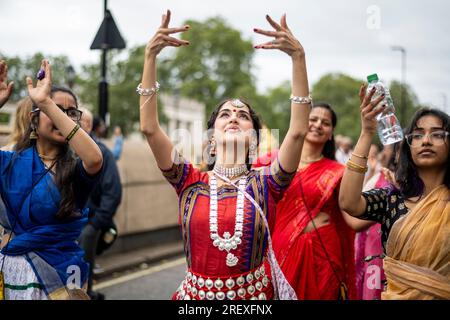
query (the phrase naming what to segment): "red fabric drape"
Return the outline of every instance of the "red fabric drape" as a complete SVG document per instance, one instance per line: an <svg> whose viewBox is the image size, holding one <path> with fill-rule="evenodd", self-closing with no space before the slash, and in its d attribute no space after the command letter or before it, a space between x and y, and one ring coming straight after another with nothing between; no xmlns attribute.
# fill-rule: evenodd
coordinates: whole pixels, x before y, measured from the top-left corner
<svg viewBox="0 0 450 320"><path fill-rule="evenodd" d="M273 236L273 244L276 256L286 277L295 290L299 299L337 299L339 295L339 278L347 286L350 300L355 297L354 246L354 233L348 226L344 220L338 205L338 191L344 168L340 163L327 159L322 159L299 171L282 199L277 206L277 213ZM301 233L311 219L307 213L303 197L306 201L311 217L314 218L320 212L326 212L330 217L330 223L308 233ZM319 240L319 235L325 248L323 248ZM326 251L332 264L328 261L325 251ZM300 196L303 189L304 197ZM333 273L333 267L337 275Z"/></svg>

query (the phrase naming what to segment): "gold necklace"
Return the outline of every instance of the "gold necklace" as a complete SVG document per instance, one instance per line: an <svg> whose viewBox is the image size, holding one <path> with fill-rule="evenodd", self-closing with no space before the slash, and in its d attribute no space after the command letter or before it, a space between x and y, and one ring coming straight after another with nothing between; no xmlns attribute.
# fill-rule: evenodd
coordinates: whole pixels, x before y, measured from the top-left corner
<svg viewBox="0 0 450 320"><path fill-rule="evenodd" d="M312 163L319 161L322 159L323 159L324 156L322 154L318 159L310 160L300 160L301 163L309 164Z"/></svg>

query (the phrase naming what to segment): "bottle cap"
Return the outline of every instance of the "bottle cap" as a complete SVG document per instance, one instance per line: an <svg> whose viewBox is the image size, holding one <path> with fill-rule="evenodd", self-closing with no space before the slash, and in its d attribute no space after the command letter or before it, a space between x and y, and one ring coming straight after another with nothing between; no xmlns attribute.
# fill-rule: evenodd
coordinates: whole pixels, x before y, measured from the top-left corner
<svg viewBox="0 0 450 320"><path fill-rule="evenodd" d="M372 74L368 76L367 75L367 79L369 83L374 81L378 81L379 79L377 74Z"/></svg>

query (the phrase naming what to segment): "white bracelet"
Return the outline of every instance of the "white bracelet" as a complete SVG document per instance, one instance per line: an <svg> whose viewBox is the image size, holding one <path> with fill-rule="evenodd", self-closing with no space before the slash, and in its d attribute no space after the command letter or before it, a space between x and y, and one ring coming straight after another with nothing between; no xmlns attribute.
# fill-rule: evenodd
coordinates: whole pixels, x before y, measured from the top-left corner
<svg viewBox="0 0 450 320"><path fill-rule="evenodd" d="M290 99L293 102L291 103L300 104L311 104L312 102L312 96L310 95L307 97L305 97L295 96L291 94Z"/></svg>
<svg viewBox="0 0 450 320"><path fill-rule="evenodd" d="M139 83L139 84L136 89L136 91L139 95L143 96L147 96L152 95L158 92L160 87L160 85L156 80L155 85L155 87L149 88L142 88L142 83Z"/></svg>

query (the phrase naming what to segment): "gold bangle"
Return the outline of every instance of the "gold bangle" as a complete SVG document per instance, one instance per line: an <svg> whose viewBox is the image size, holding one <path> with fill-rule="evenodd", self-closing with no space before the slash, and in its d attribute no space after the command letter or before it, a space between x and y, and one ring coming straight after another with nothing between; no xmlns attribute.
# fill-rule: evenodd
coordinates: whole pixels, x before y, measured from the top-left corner
<svg viewBox="0 0 450 320"><path fill-rule="evenodd" d="M361 173L366 173L368 169L368 167L366 166L361 166L355 163L350 160L348 160L346 165L347 167L348 168L354 171Z"/></svg>
<svg viewBox="0 0 450 320"><path fill-rule="evenodd" d="M363 159L367 160L369 158L367 156L356 154L352 152L352 156L353 156Z"/></svg>
<svg viewBox="0 0 450 320"><path fill-rule="evenodd" d="M347 169L348 169L354 172L362 174L365 174L365 171L362 171L360 170L347 165Z"/></svg>
<svg viewBox="0 0 450 320"><path fill-rule="evenodd" d="M348 164L353 167L354 167L358 168L362 170L365 170L369 167L361 165L360 165L350 160L348 160L347 163Z"/></svg>
<svg viewBox="0 0 450 320"><path fill-rule="evenodd" d="M78 130L80 127L79 123L78 125L77 123L76 125L69 134L66 138L66 142L69 142Z"/></svg>

